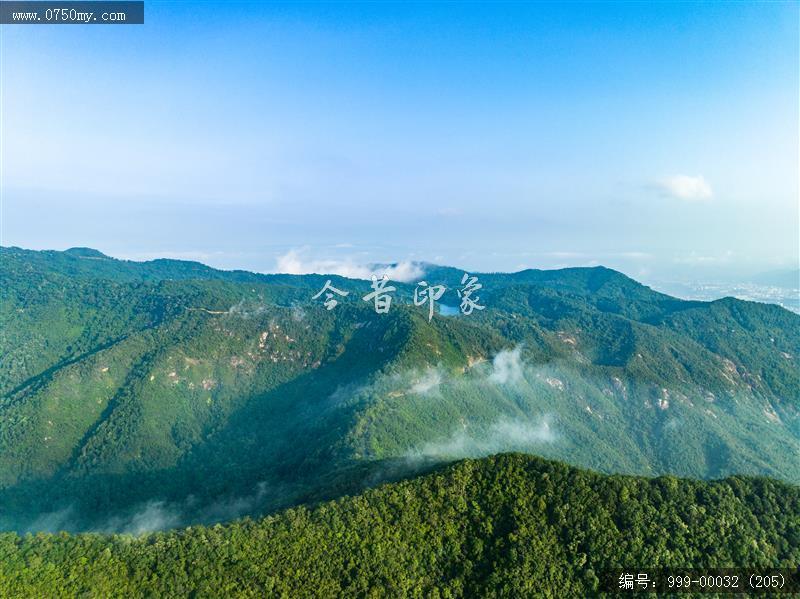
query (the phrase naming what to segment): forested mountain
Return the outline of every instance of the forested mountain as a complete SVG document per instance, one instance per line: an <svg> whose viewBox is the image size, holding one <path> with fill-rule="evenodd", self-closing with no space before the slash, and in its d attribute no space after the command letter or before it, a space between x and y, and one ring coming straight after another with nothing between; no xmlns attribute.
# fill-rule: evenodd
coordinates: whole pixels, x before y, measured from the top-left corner
<svg viewBox="0 0 800 599"><path fill-rule="evenodd" d="M532 453L607 472L713 478L734 474L766 475L800 483L800 317L777 306L726 299L708 303L683 301L655 292L617 272L602 267L478 275L485 310L428 319L427 308L412 304L413 284L399 283L390 312L379 315L362 297L370 291L369 282L317 275L291 276L219 271L196 263L167 260L140 263L115 260L89 248L47 253L0 247L0 529L140 531L259 514L306 501L334 497L410 474L435 462L511 450ZM423 264L425 281L449 286L440 302L455 307L463 271ZM327 281L351 294L330 312L312 298Z"/></svg>
<svg viewBox="0 0 800 599"><path fill-rule="evenodd" d="M655 479L598 474L530 456L514 454L461 462L421 477L391 484L309 509L301 507L262 519L141 536L68 535L0 533L0 596L11 598L46 597L355 597L591 597L617 568L797 567L800 556L800 488L767 479L739 477L709 482L664 477Z"/></svg>

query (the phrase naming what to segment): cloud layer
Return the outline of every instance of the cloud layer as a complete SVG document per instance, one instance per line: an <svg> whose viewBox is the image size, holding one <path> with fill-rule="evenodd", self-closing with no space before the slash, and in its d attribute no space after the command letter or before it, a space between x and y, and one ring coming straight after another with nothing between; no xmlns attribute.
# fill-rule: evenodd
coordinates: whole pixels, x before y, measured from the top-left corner
<svg viewBox="0 0 800 599"><path fill-rule="evenodd" d="M392 280L402 282L412 282L423 275L424 271L420 264L408 261L403 261L392 265L359 264L349 259L343 260L326 260L306 259L301 250L291 250L285 254L277 258L275 272L289 274L332 274L355 279L369 279L374 275L380 277L385 274Z"/></svg>

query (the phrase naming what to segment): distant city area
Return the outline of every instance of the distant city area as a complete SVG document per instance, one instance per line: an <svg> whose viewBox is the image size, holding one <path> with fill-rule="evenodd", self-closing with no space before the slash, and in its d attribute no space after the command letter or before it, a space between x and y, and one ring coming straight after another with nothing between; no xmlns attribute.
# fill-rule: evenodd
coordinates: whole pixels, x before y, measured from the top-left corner
<svg viewBox="0 0 800 599"><path fill-rule="evenodd" d="M664 283L653 285L655 289L681 298L708 301L728 297L733 297L744 300L776 304L796 313L800 313L800 286L794 288L781 286L744 282L746 283L726 283L715 282L711 283Z"/></svg>

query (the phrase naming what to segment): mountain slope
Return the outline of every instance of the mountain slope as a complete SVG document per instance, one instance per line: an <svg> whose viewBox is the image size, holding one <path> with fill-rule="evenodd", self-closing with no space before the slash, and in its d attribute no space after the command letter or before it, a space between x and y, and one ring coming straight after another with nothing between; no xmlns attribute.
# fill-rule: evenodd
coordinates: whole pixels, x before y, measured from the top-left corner
<svg viewBox="0 0 800 599"><path fill-rule="evenodd" d="M800 559L800 488L770 480L736 477L714 482L605 476L524 455L502 455L477 461L465 460L433 474L392 484L310 509L298 508L255 522L248 520L211 528L200 527L140 537L60 534L19 537L12 533L0 534L0 593L5 597L68 597L86 594L107 597L395 596L458 597L593 596L609 570L624 568L795 567Z"/></svg>
<svg viewBox="0 0 800 599"><path fill-rule="evenodd" d="M0 528L138 530L137 518L157 503L168 524L214 521L286 507L329 489L358 489L412 470L420 463L513 450L534 453L609 472L717 477L736 473L763 474L800 482L800 317L778 307L731 300L690 303L657 293L612 270L599 268L480 275L485 311L428 320L424 310L409 303L414 286L400 283L390 314L377 314L361 298L369 288L368 282L329 277L350 296L330 312L311 299L328 277L276 275L218 271L199 264L165 260L142 263L117 261L89 249L44 253L0 247ZM462 271L427 265L426 279L451 287L442 301L453 304ZM386 459L397 465L388 474L382 465Z"/></svg>

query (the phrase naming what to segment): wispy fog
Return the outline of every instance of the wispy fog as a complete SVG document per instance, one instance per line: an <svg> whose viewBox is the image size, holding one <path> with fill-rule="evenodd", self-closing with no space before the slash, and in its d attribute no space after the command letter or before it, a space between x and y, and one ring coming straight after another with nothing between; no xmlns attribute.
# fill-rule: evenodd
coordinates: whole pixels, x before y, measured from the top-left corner
<svg viewBox="0 0 800 599"><path fill-rule="evenodd" d="M498 353L493 360L492 365L492 371L489 377L489 381L499 384L514 384L519 382L523 379L523 375L521 357L521 346L517 346L512 350L504 350Z"/></svg>
<svg viewBox="0 0 800 599"><path fill-rule="evenodd" d="M408 452L408 457L425 457L448 458L473 457L483 456L511 450L533 450L539 446L557 441L557 434L551 424L551 415L546 415L534 420L526 421L521 419L513 420L507 417L500 418L491 424L485 431L477 430L460 430L443 440L424 444L419 448Z"/></svg>
<svg viewBox="0 0 800 599"><path fill-rule="evenodd" d="M442 381L442 371L438 368L429 368L413 383L410 389L411 393L425 394L437 391Z"/></svg>
<svg viewBox="0 0 800 599"><path fill-rule="evenodd" d="M23 532L87 531L122 534L141 534L199 523L207 523L231 520L257 511L268 496L269 487L264 481L256 485L252 494L222 498L204 504L194 496L187 497L184 501L176 502L154 499L102 519L87 522L86 518L79 518L73 505L59 510L41 514L26 525L17 527Z"/></svg>

